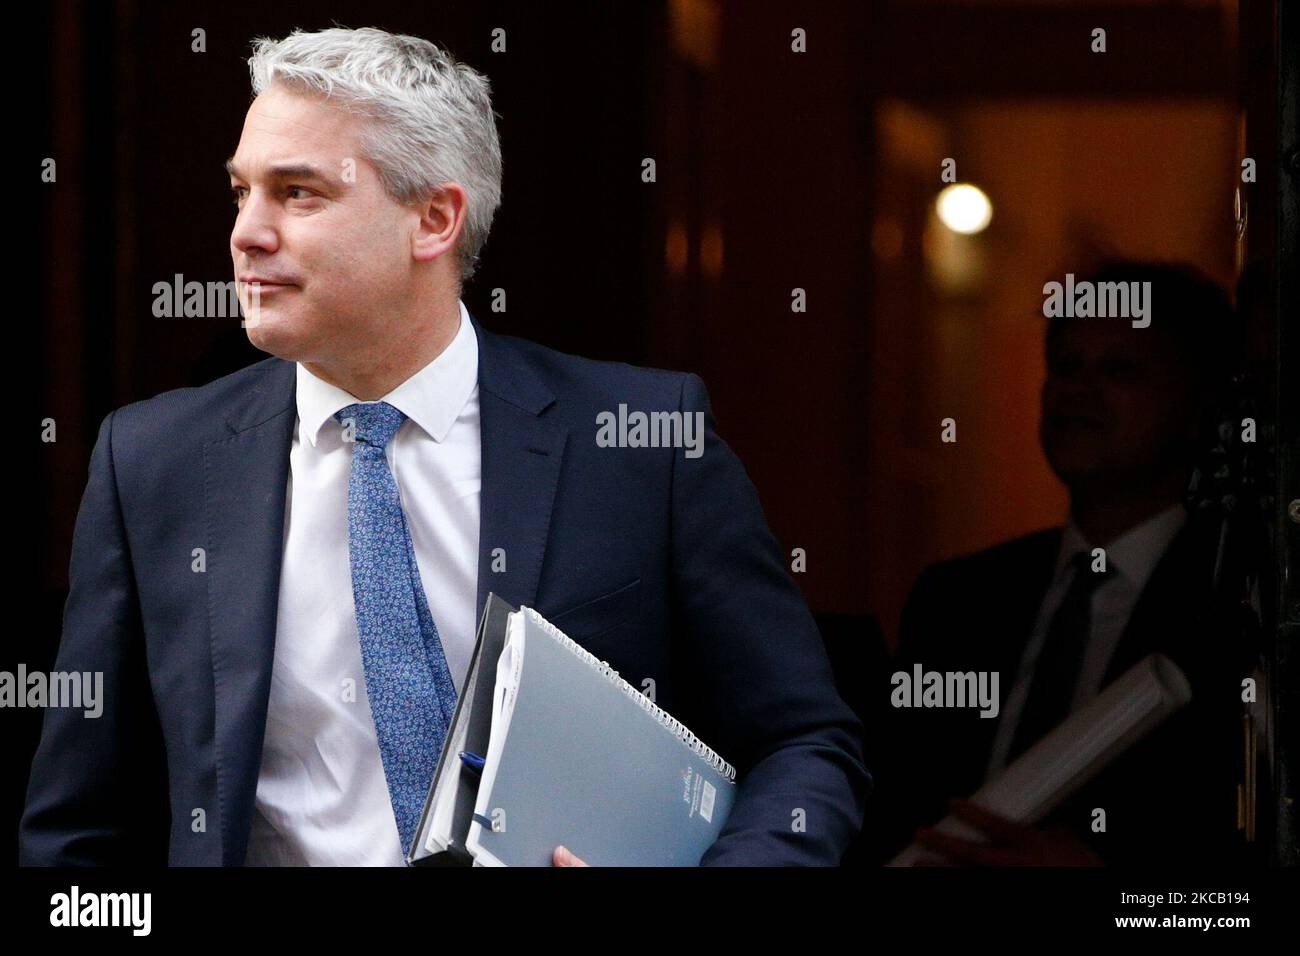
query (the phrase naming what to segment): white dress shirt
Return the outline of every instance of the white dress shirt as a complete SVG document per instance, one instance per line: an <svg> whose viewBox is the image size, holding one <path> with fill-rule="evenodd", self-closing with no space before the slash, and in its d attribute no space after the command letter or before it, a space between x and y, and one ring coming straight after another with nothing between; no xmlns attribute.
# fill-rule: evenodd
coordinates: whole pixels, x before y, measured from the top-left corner
<svg viewBox="0 0 1300 956"><path fill-rule="evenodd" d="M1186 521L1187 513L1182 504L1176 504L1125 532L1104 549L1109 576L1093 590L1090 604L1089 633L1071 707L1072 711L1099 694L1105 673L1141 594L1161 557ZM1021 659L1019 669L1002 713L985 778L990 778L1005 765L1019 719L1027 699L1034 672L1052 620L1073 581L1074 573L1070 566L1070 558L1081 551L1090 553L1093 549L1072 520L1065 526L1056 561L1053 581L1041 603L1036 622Z"/></svg>
<svg viewBox="0 0 1300 956"><path fill-rule="evenodd" d="M347 503L353 443L344 442L334 413L358 399L296 365L297 423L291 449L274 659L263 751L246 864L251 865L402 865L404 861L365 686L350 571ZM386 449L410 530L420 576L458 694L463 686L475 637L481 468L477 338L462 301L459 328L451 343L438 357L382 398L408 416Z"/></svg>

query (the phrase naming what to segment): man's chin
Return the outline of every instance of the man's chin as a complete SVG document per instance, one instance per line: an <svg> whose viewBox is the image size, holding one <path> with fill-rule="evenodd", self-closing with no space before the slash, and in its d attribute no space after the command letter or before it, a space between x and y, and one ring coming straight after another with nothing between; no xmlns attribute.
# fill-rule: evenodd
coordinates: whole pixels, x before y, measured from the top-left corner
<svg viewBox="0 0 1300 956"><path fill-rule="evenodd" d="M258 322L246 324L245 331L250 342L255 348L287 361L297 361L302 352L304 344L300 336L296 335L288 324L271 319L263 315Z"/></svg>
<svg viewBox="0 0 1300 956"><path fill-rule="evenodd" d="M1126 494L1150 481L1153 470L1150 464L1142 461L1136 456L1119 456L1112 454L1071 457L1064 457L1054 460L1049 458L1049 463L1059 480L1072 490L1091 488L1097 493L1111 488L1118 494Z"/></svg>
<svg viewBox="0 0 1300 956"><path fill-rule="evenodd" d="M1107 460L1112 450L1095 443L1069 442L1059 444L1045 449L1047 460L1053 471L1067 486L1077 482L1094 480L1113 471L1113 463Z"/></svg>

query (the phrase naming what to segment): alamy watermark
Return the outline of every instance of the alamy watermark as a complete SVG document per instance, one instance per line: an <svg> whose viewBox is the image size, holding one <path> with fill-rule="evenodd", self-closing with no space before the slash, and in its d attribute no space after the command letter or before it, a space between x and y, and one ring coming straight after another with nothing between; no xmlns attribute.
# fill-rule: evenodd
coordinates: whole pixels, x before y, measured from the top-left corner
<svg viewBox="0 0 1300 956"><path fill-rule="evenodd" d="M256 327L258 323L262 291L259 283L241 283L235 280L211 281L184 280L183 274L176 273L171 282L161 281L154 283L152 290L154 296L152 310L154 316L160 318L231 318L243 316L244 327Z"/></svg>
<svg viewBox="0 0 1300 956"><path fill-rule="evenodd" d="M705 425L703 411L685 413L681 411L663 412L628 411L627 404L619 404L617 412L603 411L596 415L597 432L596 443L601 448L611 447L630 448L646 447L657 448L663 447L684 448L686 458L699 458L703 452Z"/></svg>
<svg viewBox="0 0 1300 956"><path fill-rule="evenodd" d="M50 926L58 927L129 927L134 936L148 936L151 931L151 892L114 893L108 892L81 892L78 885L72 885L68 893L56 893L51 896Z"/></svg>
<svg viewBox="0 0 1300 956"><path fill-rule="evenodd" d="M1064 284L1052 280L1043 286L1044 301L1042 314L1048 318L1097 318L1115 317L1131 319L1133 328L1147 328L1151 320L1151 281L1111 282L1075 281L1074 273L1066 273Z"/></svg>
<svg viewBox="0 0 1300 956"><path fill-rule="evenodd" d="M924 671L921 663L913 665L912 672L902 671L895 672L890 679L894 689L891 694L891 704L896 708L980 708L980 718L996 718L1000 709L999 672L978 671Z"/></svg>
<svg viewBox="0 0 1300 956"><path fill-rule="evenodd" d="M32 708L63 707L84 709L83 718L92 719L101 717L103 708L103 672L52 672L28 671L25 665L20 663L16 672L0 671L0 707Z"/></svg>

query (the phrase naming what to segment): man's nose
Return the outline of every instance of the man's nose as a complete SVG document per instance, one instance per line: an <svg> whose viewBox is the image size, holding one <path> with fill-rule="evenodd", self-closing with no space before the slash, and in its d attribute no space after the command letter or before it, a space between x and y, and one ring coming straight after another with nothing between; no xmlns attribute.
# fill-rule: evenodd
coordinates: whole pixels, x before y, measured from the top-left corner
<svg viewBox="0 0 1300 956"><path fill-rule="evenodd" d="M1102 381L1095 371L1084 365L1080 365L1067 371L1050 375L1045 382L1044 399L1048 407L1058 410L1081 406L1095 406L1102 400Z"/></svg>
<svg viewBox="0 0 1300 956"><path fill-rule="evenodd" d="M1097 390L1106 382L1105 366L1100 360L1080 359L1070 364L1067 368L1060 371L1054 376L1061 387L1076 390Z"/></svg>
<svg viewBox="0 0 1300 956"><path fill-rule="evenodd" d="M248 255L254 252L273 253L278 249L278 232L268 203L255 199L251 194L246 200L236 219L231 236L231 246L236 252Z"/></svg>

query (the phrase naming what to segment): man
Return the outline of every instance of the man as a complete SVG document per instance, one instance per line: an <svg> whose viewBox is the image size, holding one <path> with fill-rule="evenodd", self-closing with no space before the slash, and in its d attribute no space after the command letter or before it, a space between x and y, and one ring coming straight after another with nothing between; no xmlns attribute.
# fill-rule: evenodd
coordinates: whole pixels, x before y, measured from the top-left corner
<svg viewBox="0 0 1300 956"><path fill-rule="evenodd" d="M835 864L860 824L870 779L861 763L861 725L834 692L825 653L738 459L715 434L706 393L698 377L575 358L482 330L459 299L499 205L501 164L487 81L425 40L373 30L329 30L258 42L250 63L256 95L228 170L237 212L230 248L252 343L275 356L204 387L168 393L111 413L102 424L77 525L58 668L104 672L104 717L83 722L51 710L33 766L20 840L24 862L94 864L122 859L133 836L120 809L134 782L121 772L128 750L158 739L165 745L170 864L401 864L464 676L486 593L535 608L638 686L652 679L657 700L739 769L735 808L702 864ZM602 448L597 422L621 405L702 424L693 447ZM126 720L142 689L152 696L151 714ZM555 863L581 863L557 847Z"/></svg>
<svg viewBox="0 0 1300 956"><path fill-rule="evenodd" d="M1231 356L1232 315L1226 297L1214 284L1188 269L1149 263L1111 263L1089 278L1094 282L1149 282L1150 327L1136 327L1125 317L1052 319L1046 331L1047 376L1042 391L1041 442L1050 465L1070 492L1067 524L931 567L918 580L904 610L896 668L910 673L917 662L926 670L999 673L998 718L982 718L976 710L897 710L891 737L898 755L879 775L884 834L876 848L884 860L913 838L955 863L979 865L1085 865L1232 860L1237 850L1235 784L1240 757L1240 677L1232 635L1216 627L1211 589L1219 524L1189 516L1183 505L1208 399ZM1019 826L962 800L1044 735L1146 655L1160 651L1181 666L1193 687L1193 702L1036 827ZM987 836L985 842L957 839L929 827L951 811ZM1104 551L1104 572L1093 551Z"/></svg>

